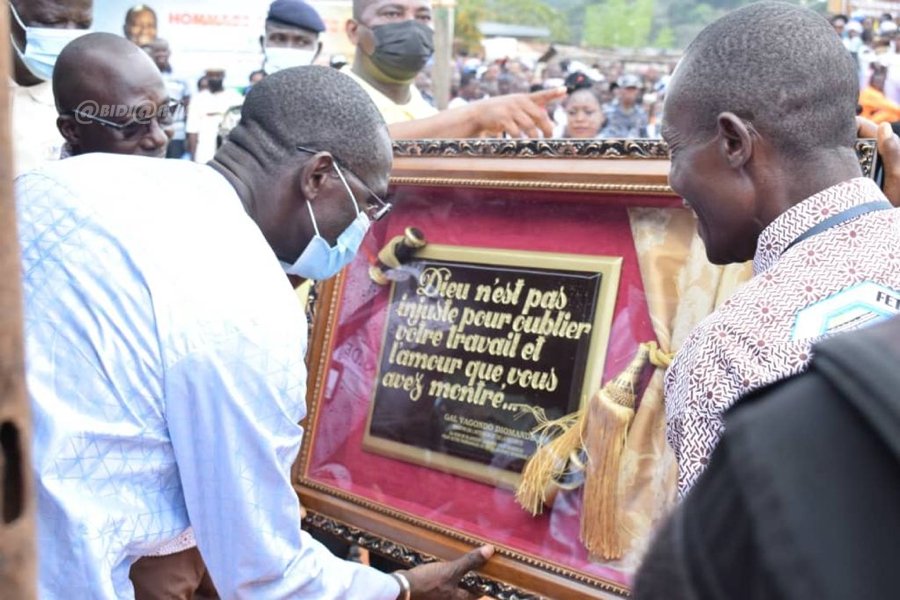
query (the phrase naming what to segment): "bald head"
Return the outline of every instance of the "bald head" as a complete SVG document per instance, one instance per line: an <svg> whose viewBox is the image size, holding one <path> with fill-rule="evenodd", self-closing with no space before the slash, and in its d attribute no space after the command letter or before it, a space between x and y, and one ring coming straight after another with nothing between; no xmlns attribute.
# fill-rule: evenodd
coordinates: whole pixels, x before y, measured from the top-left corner
<svg viewBox="0 0 900 600"><path fill-rule="evenodd" d="M298 146L331 153L341 163L364 178L369 174L382 176L390 171L392 153L389 136L382 117L367 93L348 76L328 67L309 66L285 69L266 77L252 88L244 101L240 122L230 134L227 145L238 146L268 170L276 169L282 164L296 159Z"/></svg>
<svg viewBox="0 0 900 600"><path fill-rule="evenodd" d="M168 139L172 132L170 122L163 125L152 115L161 115L168 103L168 94L159 70L146 52L124 38L108 33L92 33L81 37L68 44L61 53L54 69L52 84L59 114L58 127L74 154L89 152L107 152L156 156L164 154Z"/></svg>
<svg viewBox="0 0 900 600"><path fill-rule="evenodd" d="M242 106L240 121L219 149L210 165L230 180L240 196L245 208L290 274L302 277L326 278L335 273L334 262L302 256L314 238L320 238L333 249L342 233L358 234L362 225L352 226L381 202L374 199L387 191L392 158L391 141L383 118L368 94L350 77L329 67L304 66L283 69L265 77L249 91ZM358 248L351 243L344 246L351 254L342 254L340 267Z"/></svg>
<svg viewBox="0 0 900 600"><path fill-rule="evenodd" d="M153 60L159 70L164 73L171 73L171 67L169 61L171 55L170 46L166 39L158 38L148 44L142 46L142 48Z"/></svg>
<svg viewBox="0 0 900 600"><path fill-rule="evenodd" d="M150 57L136 45L117 35L97 32L85 35L68 44L59 56L53 77L53 91L60 114L69 112L85 101L101 102L105 100L110 104L120 104L127 100L126 95L136 89L158 84L164 87L159 71Z"/></svg>
<svg viewBox="0 0 900 600"><path fill-rule="evenodd" d="M743 119L785 155L801 157L812 151L853 146L856 128L855 120L858 85L855 64L828 21L811 10L779 2L759 2L731 12L703 30L689 46L670 83L667 98L667 113L684 112L691 114L691 129L699 136L711 136L715 132L718 114L728 111Z"/></svg>

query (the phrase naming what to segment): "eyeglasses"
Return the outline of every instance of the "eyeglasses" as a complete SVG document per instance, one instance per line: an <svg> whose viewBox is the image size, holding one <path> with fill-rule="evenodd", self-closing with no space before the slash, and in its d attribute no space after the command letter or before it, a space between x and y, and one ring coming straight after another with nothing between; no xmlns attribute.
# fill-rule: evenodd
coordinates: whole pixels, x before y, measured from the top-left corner
<svg viewBox="0 0 900 600"><path fill-rule="evenodd" d="M369 195L365 203L365 207L364 211L372 222L376 222L380 220L392 210L393 204L383 199L368 187L362 179L350 169L343 165L332 154L332 158L339 175L341 174L338 167L351 174L366 191ZM311 154L315 154L320 151L301 146L295 146L299 150Z"/></svg>
<svg viewBox="0 0 900 600"><path fill-rule="evenodd" d="M142 114L144 107L138 107L129 111L130 120L125 123L115 122L78 109L69 112L78 119L83 119L88 121L116 131L124 138L129 139L139 136L143 137L149 133L151 124L155 120L161 128L165 129L174 123L176 114L183 109L183 102L177 101L171 101L158 107L152 115L146 116Z"/></svg>

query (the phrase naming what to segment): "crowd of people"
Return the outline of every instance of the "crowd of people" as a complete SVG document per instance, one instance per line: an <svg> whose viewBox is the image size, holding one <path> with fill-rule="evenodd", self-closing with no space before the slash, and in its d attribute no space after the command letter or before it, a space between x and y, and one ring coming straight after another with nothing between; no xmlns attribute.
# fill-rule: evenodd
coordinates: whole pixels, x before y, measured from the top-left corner
<svg viewBox="0 0 900 600"><path fill-rule="evenodd" d="M300 509L289 473L299 448L305 411L307 321L292 284L332 277L353 259L371 225L392 209L385 197L392 165L392 139L485 136L608 137L659 134L670 146L670 186L693 209L709 262L717 265L753 261L754 277L688 336L666 375L667 436L678 462L681 506L665 525L636 582L636 598L803 597L829 573L805 573L802 590L779 575L753 529L801 517L783 507L801 505L779 480L787 467L817 458L785 436L769 452L755 451L746 434L765 446L787 418L754 410L747 396L826 363L815 354L824 337L884 321L868 344L891 350L900 311L900 197L900 141L887 125L858 120L863 51L834 33L838 25L801 6L762 1L732 12L706 28L689 47L675 72L606 72L563 61L532 69L517 60L479 65L463 58L454 106L440 112L429 101L425 70L434 49L429 0L355 0L346 33L358 49L351 64L315 67L324 25L312 6L300 0L274 0L260 39L265 61L247 95L227 94L222 68L208 69L201 92L172 74L169 47L156 34L155 13L143 5L128 12L123 36L90 32L92 5L84 0L11 1L12 108L19 242L22 250L28 385L34 419L33 473L37 500L40 595L45 598L282 598L468 598L456 583L491 558L493 547L479 547L456 560L390 573L338 559L299 527ZM846 597L883 597L892 573L873 555L865 536L823 541L828 556L844 556ZM883 190L861 172L854 146L859 128L877 139L886 174ZM824 565L791 538L799 529L773 527L771 537L783 544L774 560ZM851 504L824 501L830 486L817 499L822 508L806 529L821 532ZM865 398L874 414L897 414L888 393ZM833 439L850 439L857 420L832 419ZM888 518L867 523L890 541L900 532ZM724 539L735 541L714 565L701 560ZM896 464L865 483L896 486ZM878 34L895 31L883 17ZM235 102L240 113L223 127Z"/></svg>
<svg viewBox="0 0 900 600"><path fill-rule="evenodd" d="M859 107L860 115L876 123L890 122L896 131L900 131L900 55L898 49L900 15L885 13L878 17L860 16L850 17L840 14L831 17L830 22L854 60L858 68L860 88Z"/></svg>
<svg viewBox="0 0 900 600"><path fill-rule="evenodd" d="M450 110L486 99L565 88L566 95L539 101L549 117L549 128L531 133L559 138L660 138L662 108L673 65L651 63L627 66L621 61L594 61L589 64L580 60L558 58L553 47L538 60L525 60L514 56L490 61L461 52L453 62ZM172 138L167 147L167 157L207 162L239 118L242 95L267 74L292 66L324 64L349 72L364 72L369 66L357 62L350 66L342 55L328 54L320 38L326 26L312 5L305 3L273 3L259 44L264 60L243 85L225 86L226 66L210 67L195 83L173 69L169 42L157 36L157 16L151 6L139 5L126 12L122 34L151 55L163 76L171 100L179 105L173 115ZM886 13L877 18L834 15L829 20L858 65L860 85L859 114L875 123L890 122L900 132L900 57L897 53L898 26L894 16ZM413 95L398 115L404 119L432 116L436 110L431 77L433 62L426 58L409 68L415 71ZM457 131L437 129L437 133L450 137Z"/></svg>

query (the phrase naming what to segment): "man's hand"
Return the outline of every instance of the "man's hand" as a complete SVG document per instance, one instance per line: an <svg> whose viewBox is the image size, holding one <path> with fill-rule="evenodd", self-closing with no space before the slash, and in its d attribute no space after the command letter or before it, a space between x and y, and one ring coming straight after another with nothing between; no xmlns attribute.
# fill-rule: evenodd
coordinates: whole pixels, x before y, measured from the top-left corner
<svg viewBox="0 0 900 600"><path fill-rule="evenodd" d="M392 139L397 140L420 139L451 139L485 137L499 137L505 132L515 139L523 136L538 137L542 134L546 137L552 136L553 125L545 109L546 104L566 95L565 87L526 94L514 94L476 101L461 107L442 111L435 115L416 120L395 122L387 126Z"/></svg>
<svg viewBox="0 0 900 600"><path fill-rule="evenodd" d="M504 132L512 138L526 137L537 138L542 133L544 137L551 137L553 133L553 125L545 108L547 104L565 96L567 90L563 87L526 94L522 93L500 96L470 103L466 108L470 110L473 121L477 126L482 137L500 137Z"/></svg>
<svg viewBox="0 0 900 600"><path fill-rule="evenodd" d="M877 138L877 150L883 164L884 176L883 191L894 206L900 207L900 139L894 134L890 124L886 123L879 125L857 116L858 128L858 136L865 138Z"/></svg>
<svg viewBox="0 0 900 600"><path fill-rule="evenodd" d="M437 562L419 566L407 571L400 572L409 581L412 600L466 600L476 597L457 586L460 580L467 572L480 568L494 554L494 547L487 545L471 551L456 560L449 562Z"/></svg>

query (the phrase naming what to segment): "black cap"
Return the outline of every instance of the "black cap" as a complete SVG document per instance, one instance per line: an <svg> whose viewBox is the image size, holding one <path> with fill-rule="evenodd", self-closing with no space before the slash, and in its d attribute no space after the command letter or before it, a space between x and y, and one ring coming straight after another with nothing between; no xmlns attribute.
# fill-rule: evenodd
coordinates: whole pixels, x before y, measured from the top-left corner
<svg viewBox="0 0 900 600"><path fill-rule="evenodd" d="M297 27L318 33L325 31L325 25L321 18L314 8L302 0L276 0L270 4L267 20L274 21L285 25Z"/></svg>
<svg viewBox="0 0 900 600"><path fill-rule="evenodd" d="M583 89L590 88L595 84L587 75L580 71L569 74L566 78L564 84L567 88L567 92L571 94L578 90Z"/></svg>

